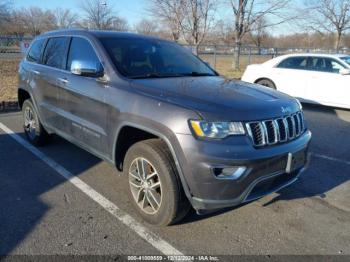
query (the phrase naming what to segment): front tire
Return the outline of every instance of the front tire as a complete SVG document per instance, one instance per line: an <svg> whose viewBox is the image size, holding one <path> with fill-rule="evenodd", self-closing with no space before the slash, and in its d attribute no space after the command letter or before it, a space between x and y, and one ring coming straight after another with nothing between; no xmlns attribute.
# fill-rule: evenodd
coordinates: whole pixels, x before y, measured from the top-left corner
<svg viewBox="0 0 350 262"><path fill-rule="evenodd" d="M267 79L260 79L262 80L258 80L256 83L267 87L273 89L277 90L276 89L276 86L275 85L271 80Z"/></svg>
<svg viewBox="0 0 350 262"><path fill-rule="evenodd" d="M183 191L172 156L166 144L161 139L150 139L134 144L128 151L125 158L123 172L125 187L134 206L142 218L150 224L161 226L166 226L179 221L186 216L190 208L190 205Z"/></svg>
<svg viewBox="0 0 350 262"><path fill-rule="evenodd" d="M27 138L30 143L36 146L42 146L48 143L49 141L50 136L46 131L42 125L37 114L32 102L30 99L26 99L28 100L25 100L22 106L23 121L24 131Z"/></svg>

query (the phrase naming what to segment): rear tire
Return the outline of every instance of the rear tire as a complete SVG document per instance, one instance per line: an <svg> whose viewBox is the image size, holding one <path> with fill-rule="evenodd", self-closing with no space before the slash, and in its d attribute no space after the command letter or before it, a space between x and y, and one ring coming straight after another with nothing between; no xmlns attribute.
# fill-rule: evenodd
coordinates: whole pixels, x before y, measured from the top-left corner
<svg viewBox="0 0 350 262"><path fill-rule="evenodd" d="M256 83L276 90L276 86L275 85L271 80L267 79L260 79L262 80L258 80Z"/></svg>
<svg viewBox="0 0 350 262"><path fill-rule="evenodd" d="M50 135L48 134L42 125L40 121L36 111L31 100L32 99L29 99L25 100L22 106L23 121L24 131L27 138L29 142L35 146L42 146L48 143L50 139Z"/></svg>
<svg viewBox="0 0 350 262"><path fill-rule="evenodd" d="M128 192L129 197L135 208L143 219L152 225L165 226L178 222L186 216L190 208L190 204L185 195L171 154L166 144L161 139L149 139L135 144L128 150L125 158L124 165L123 177L125 184L125 188Z"/></svg>

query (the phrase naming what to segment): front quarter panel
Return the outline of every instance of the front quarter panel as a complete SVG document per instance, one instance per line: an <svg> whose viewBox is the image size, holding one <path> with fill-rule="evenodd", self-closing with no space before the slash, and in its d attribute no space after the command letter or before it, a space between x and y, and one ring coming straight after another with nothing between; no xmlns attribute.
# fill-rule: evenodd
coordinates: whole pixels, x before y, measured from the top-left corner
<svg viewBox="0 0 350 262"><path fill-rule="evenodd" d="M115 154L118 136L123 127L134 127L150 133L164 140L168 146L172 154L186 195L190 199L191 195L187 179L184 174L189 172L185 156L177 136L178 134L192 136L188 123L188 119L198 119L199 117L196 112L163 101L154 97L141 93L130 86L127 81L120 81L106 88L106 102L108 105L107 120L108 118L107 129L107 136L109 140L109 159L114 163L116 158Z"/></svg>
<svg viewBox="0 0 350 262"><path fill-rule="evenodd" d="M111 83L105 90L106 92L105 101L108 105L107 120L108 118L107 129L107 137L109 137L109 146L110 158L114 160L115 146L119 132L124 126L130 126L137 127L145 131L150 132L156 135L161 134L167 138L172 143L176 144L176 134L185 134L190 135L191 133L188 123L188 119L198 119L199 117L194 111L182 108L178 106L168 103L157 98L143 93L131 87L128 81L121 81L117 83Z"/></svg>

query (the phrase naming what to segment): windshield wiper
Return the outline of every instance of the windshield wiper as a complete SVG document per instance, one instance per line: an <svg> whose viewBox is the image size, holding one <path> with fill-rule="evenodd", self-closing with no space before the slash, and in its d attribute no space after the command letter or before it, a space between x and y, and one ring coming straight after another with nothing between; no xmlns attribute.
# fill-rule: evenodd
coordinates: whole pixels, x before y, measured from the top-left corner
<svg viewBox="0 0 350 262"><path fill-rule="evenodd" d="M193 71L193 72L188 73L184 73L181 75L188 76L195 76L193 77L202 76L216 76L215 74L209 73L205 73Z"/></svg>
<svg viewBox="0 0 350 262"><path fill-rule="evenodd" d="M183 75L181 74L164 74L154 73L150 73L148 74L135 76L129 77L132 79L141 79L158 78L162 78L179 77Z"/></svg>
<svg viewBox="0 0 350 262"><path fill-rule="evenodd" d="M153 73L149 73L144 75L140 75L129 77L132 79L142 79L159 78L163 78L180 77L191 76L195 77L204 76L216 76L215 74L209 73L204 73L193 71L194 72L186 73L179 73L167 74Z"/></svg>

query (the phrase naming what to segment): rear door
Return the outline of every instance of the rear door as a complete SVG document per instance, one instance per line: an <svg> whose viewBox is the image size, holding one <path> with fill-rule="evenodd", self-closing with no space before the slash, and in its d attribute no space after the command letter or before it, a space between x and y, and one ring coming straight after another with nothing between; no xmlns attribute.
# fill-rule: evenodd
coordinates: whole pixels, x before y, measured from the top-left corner
<svg viewBox="0 0 350 262"><path fill-rule="evenodd" d="M43 93L45 86L41 78L42 72L42 66L38 63L40 63L44 47L45 47L46 39L38 39L33 42L25 59L25 63L21 63L20 70L22 71L20 74L21 78L19 80L19 86L21 87L28 86L33 96L33 101L38 110L38 113L43 123L45 118L45 113L40 110L40 106L42 102L45 98Z"/></svg>
<svg viewBox="0 0 350 262"><path fill-rule="evenodd" d="M75 75L70 72L72 62L78 62L82 64L97 64L101 62L91 43L88 39L81 37L72 37L68 56L66 82L60 90L60 97L63 116L62 121L62 127L65 133L72 137L81 144L87 146L98 153L104 154L108 147L107 142L106 128L107 122L107 107L105 103L105 82L98 78L85 76Z"/></svg>
<svg viewBox="0 0 350 262"><path fill-rule="evenodd" d="M40 69L40 77L41 81L40 86L40 93L42 98L40 102L40 106L41 110L44 114L44 122L51 127L53 127L56 129L60 129L61 124L61 112L59 104L59 90L64 84L64 78L66 74L66 61L70 38L68 37L53 37L48 39L43 56L42 61L42 65Z"/></svg>
<svg viewBox="0 0 350 262"><path fill-rule="evenodd" d="M308 68L308 57L304 56L292 57L287 58L279 63L276 67L272 69L271 75L271 79L274 81L277 88L280 91L295 97L303 98L305 96L307 79L309 73Z"/></svg>
<svg viewBox="0 0 350 262"><path fill-rule="evenodd" d="M311 64L310 69L312 70L311 76L308 80L307 87L306 98L317 103L325 104L329 104L341 106L348 105L350 104L350 96L349 98L350 90L350 76L340 74L340 70L346 68L340 62L332 58L324 57L312 57L311 60Z"/></svg>

